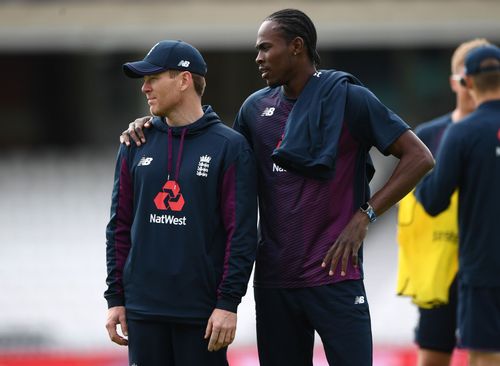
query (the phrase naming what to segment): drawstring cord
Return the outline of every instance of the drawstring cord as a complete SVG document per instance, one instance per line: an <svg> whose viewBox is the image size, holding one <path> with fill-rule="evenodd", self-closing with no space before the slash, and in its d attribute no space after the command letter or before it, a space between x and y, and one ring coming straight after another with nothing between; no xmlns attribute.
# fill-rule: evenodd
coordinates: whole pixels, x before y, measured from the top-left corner
<svg viewBox="0 0 500 366"><path fill-rule="evenodd" d="M182 128L179 150L177 158L175 174L175 182L178 183L178 180L180 169L182 155L185 136L187 132L187 128ZM167 180L170 180L170 176L172 171L172 146L173 144L172 129L168 127L168 161Z"/></svg>
<svg viewBox="0 0 500 366"><path fill-rule="evenodd" d="M167 176L167 180L170 180L170 176L172 161L172 133L171 128L168 128L168 159Z"/></svg>
<svg viewBox="0 0 500 366"><path fill-rule="evenodd" d="M178 182L179 172L180 171L181 159L183 150L184 140L187 130L187 128L184 128L182 131L181 135L181 139L180 143L179 152L178 154L176 166L175 181Z"/></svg>

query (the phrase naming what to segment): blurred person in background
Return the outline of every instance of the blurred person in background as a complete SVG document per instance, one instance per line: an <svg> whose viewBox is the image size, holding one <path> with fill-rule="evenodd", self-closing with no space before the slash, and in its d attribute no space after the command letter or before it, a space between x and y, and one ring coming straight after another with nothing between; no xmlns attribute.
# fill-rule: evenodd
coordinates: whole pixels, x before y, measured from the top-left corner
<svg viewBox="0 0 500 366"><path fill-rule="evenodd" d="M339 366L372 366L372 339L369 309L363 281L363 261L362 244L370 223L405 196L434 164L429 151L402 120L385 106L351 74L333 70L318 70L319 56L316 49L317 37L315 26L307 15L297 9L283 9L265 18L258 31L256 43L257 52L256 63L268 86L249 96L235 118L234 128L245 136L254 150L258 163L259 224L260 238L254 278L258 349L260 366L312 366L315 330L320 334L329 364ZM400 159L391 177L378 192L370 197L369 182L374 172L369 153L371 146ZM121 138L128 145L132 138L137 145L145 142L142 128L148 117L132 122Z"/></svg>
<svg viewBox="0 0 500 366"><path fill-rule="evenodd" d="M457 191L452 195L449 208L435 217L429 216L417 201L413 191L399 203L398 218L398 231L399 253L397 294L411 296L414 303L418 306L419 318L415 333L415 340L419 348L418 355L418 366L449 366L456 343L457 274L458 264L458 256ZM467 53L474 48L488 44L486 39L476 39L463 43L456 49L451 58L451 67L450 86L456 97L456 105L453 111L423 124L419 125L415 132L435 156L445 130L453 123L459 121L470 114L475 108L474 101L466 88L460 82L464 75L464 60Z"/></svg>
<svg viewBox="0 0 500 366"><path fill-rule="evenodd" d="M469 366L500 366L500 277L498 273L500 266L500 234L498 230L500 199L500 48L493 45L484 45L473 49L467 53L465 60L465 70L460 82L470 93L476 105L476 110L456 124L451 125L446 131L438 150L436 168L416 187L416 196L428 213L434 217L449 207L453 193L458 190L459 259L458 278L457 346L469 350Z"/></svg>
<svg viewBox="0 0 500 366"><path fill-rule="evenodd" d="M185 42L166 40L156 44L142 61L127 63L123 66L126 75L133 78L145 78L142 87L153 115L152 126L147 132L149 143L140 147L120 145L116 166L110 220L106 230L107 248L108 287L105 294L109 309L106 327L112 341L120 345L128 345L130 365L227 366L226 348L235 338L238 305L246 291L257 249L257 203L255 163L252 150L243 136L222 123L210 106L201 106L201 100L205 87L206 64L198 50ZM128 340L117 333L118 324Z"/></svg>

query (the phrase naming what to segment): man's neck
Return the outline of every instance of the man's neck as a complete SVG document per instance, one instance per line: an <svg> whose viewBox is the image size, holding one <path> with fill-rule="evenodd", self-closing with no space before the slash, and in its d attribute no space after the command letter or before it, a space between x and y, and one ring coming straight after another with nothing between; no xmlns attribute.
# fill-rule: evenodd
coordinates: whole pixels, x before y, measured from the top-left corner
<svg viewBox="0 0 500 366"><path fill-rule="evenodd" d="M459 89L461 90L456 91L456 106L454 110L451 115L452 122L457 122L461 120L467 116L475 110L476 106L474 100L469 92L468 92L463 89Z"/></svg>
<svg viewBox="0 0 500 366"><path fill-rule="evenodd" d="M476 106L478 106L486 102L493 101L500 101L500 89L498 89L490 92L480 93L474 93L474 98Z"/></svg>
<svg viewBox="0 0 500 366"><path fill-rule="evenodd" d="M197 104L195 105L190 105L183 108L178 108L174 111L165 116L165 120L169 127L181 127L189 125L195 122L201 118L204 114L201 104Z"/></svg>
<svg viewBox="0 0 500 366"><path fill-rule="evenodd" d="M472 111L472 110L464 108L460 108L458 105L455 110L452 112L451 116L452 122L457 122L461 120L471 113Z"/></svg>
<svg viewBox="0 0 500 366"><path fill-rule="evenodd" d="M295 74L283 87L284 94L289 98L293 99L297 99L307 83L312 75L316 72L314 65L308 65L300 69L300 71Z"/></svg>

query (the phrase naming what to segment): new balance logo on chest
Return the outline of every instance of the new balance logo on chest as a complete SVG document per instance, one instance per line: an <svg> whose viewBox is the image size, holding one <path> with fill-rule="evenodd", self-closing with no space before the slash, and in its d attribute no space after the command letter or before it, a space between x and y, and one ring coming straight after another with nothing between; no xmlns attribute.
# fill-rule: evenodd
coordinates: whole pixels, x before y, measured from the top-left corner
<svg viewBox="0 0 500 366"><path fill-rule="evenodd" d="M138 163L137 166L146 166L150 165L153 160L153 158L151 157L147 157L143 156Z"/></svg>
<svg viewBox="0 0 500 366"><path fill-rule="evenodd" d="M262 112L261 116L266 116L268 117L273 115L275 110L275 107L266 107L264 111Z"/></svg>

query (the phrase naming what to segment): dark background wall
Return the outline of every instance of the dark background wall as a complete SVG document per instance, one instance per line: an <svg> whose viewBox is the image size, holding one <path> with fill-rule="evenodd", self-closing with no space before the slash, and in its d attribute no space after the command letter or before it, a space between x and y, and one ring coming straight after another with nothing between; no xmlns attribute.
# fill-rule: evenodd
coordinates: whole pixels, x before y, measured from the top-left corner
<svg viewBox="0 0 500 366"><path fill-rule="evenodd" d="M108 53L14 53L0 54L0 67L3 86L0 90L0 108L3 121L0 137L0 149L21 148L38 148L42 146L69 147L98 147L116 143L118 135L134 118L149 113L144 97L140 91L141 80L126 79L120 66L125 62L144 58L144 53L132 52ZM322 68L335 68L353 73L387 105L413 126L430 118L446 112L452 107L454 97L448 86L449 62L454 46L441 48L371 49L341 50L321 49ZM207 87L203 102L212 105L226 123L230 125L241 104L250 93L264 86L254 62L255 51L202 50L208 63Z"/></svg>

